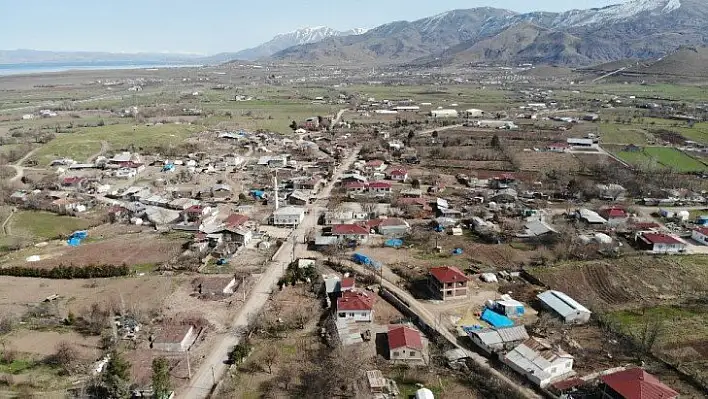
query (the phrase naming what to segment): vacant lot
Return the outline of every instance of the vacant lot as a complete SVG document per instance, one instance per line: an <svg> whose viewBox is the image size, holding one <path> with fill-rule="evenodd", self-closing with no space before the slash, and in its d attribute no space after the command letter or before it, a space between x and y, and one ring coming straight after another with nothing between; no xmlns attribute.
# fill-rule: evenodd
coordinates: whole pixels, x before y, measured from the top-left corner
<svg viewBox="0 0 708 399"><path fill-rule="evenodd" d="M174 124L146 126L147 125L117 124L88 128L79 128L76 132L59 134L56 138L42 147L33 157L41 165L45 165L57 158L67 157L82 162L100 150L102 142L106 142L111 150L117 150L133 148L137 151L147 152L162 147L174 146L180 143L192 133L198 130L197 126L189 125L178 125Z"/></svg>
<svg viewBox="0 0 708 399"><path fill-rule="evenodd" d="M624 144L645 145L647 142L647 135L645 131L631 125L623 125L611 123L604 123L599 125L602 142L609 144Z"/></svg>
<svg viewBox="0 0 708 399"><path fill-rule="evenodd" d="M67 236L77 230L82 230L90 227L90 222L81 218L66 216L60 216L54 213L37 211L18 211L12 218L8 224L9 232L13 235L30 237L39 240L48 240Z"/></svg>
<svg viewBox="0 0 708 399"><path fill-rule="evenodd" d="M542 152L528 151L520 151L513 154L513 161L521 171L535 171L540 172L544 171L557 170L571 172L575 172L582 169L582 164L573 154L565 153Z"/></svg>

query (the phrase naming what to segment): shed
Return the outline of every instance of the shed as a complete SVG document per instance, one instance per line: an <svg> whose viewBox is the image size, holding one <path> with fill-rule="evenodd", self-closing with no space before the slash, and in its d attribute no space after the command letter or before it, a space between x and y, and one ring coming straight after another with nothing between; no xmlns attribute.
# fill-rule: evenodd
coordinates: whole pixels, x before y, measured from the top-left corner
<svg viewBox="0 0 708 399"><path fill-rule="evenodd" d="M577 324L582 324L589 321L592 312L564 293L553 290L549 290L537 295L537 297L545 307L553 311L561 317L566 323Z"/></svg>

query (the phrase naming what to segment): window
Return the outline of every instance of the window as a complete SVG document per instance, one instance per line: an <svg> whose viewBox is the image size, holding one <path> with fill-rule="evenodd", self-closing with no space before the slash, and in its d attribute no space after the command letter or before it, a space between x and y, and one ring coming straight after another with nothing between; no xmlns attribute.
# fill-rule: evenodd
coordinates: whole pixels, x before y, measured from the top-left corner
<svg viewBox="0 0 708 399"><path fill-rule="evenodd" d="M342 318L346 317L346 313L340 313L339 312L338 317Z"/></svg>
<svg viewBox="0 0 708 399"><path fill-rule="evenodd" d="M356 315L353 313L349 313L349 317L353 317Z"/></svg>
<svg viewBox="0 0 708 399"><path fill-rule="evenodd" d="M409 353L409 357L410 355L411 357L416 355L416 352L414 351L410 351Z"/></svg>
<svg viewBox="0 0 708 399"><path fill-rule="evenodd" d="M397 357L399 356L399 352L398 351L394 351L392 355L393 357Z"/></svg>
<svg viewBox="0 0 708 399"><path fill-rule="evenodd" d="M366 317L367 315L367 313L366 312L362 312L361 315L362 317Z"/></svg>
<svg viewBox="0 0 708 399"><path fill-rule="evenodd" d="M447 296L452 296L452 291L450 290L449 289L446 293Z"/></svg>

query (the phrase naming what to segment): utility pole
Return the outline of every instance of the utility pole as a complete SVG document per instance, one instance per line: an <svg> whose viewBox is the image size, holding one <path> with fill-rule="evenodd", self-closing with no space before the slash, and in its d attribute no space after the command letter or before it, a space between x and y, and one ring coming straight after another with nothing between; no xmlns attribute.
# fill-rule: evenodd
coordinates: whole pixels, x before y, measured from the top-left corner
<svg viewBox="0 0 708 399"><path fill-rule="evenodd" d="M191 367L189 351L186 352L187 361L188 375L188 379L191 380L192 376L191 371Z"/></svg>
<svg viewBox="0 0 708 399"><path fill-rule="evenodd" d="M214 366L213 365L211 366L213 381L213 385L216 385L216 381L215 376Z"/></svg>

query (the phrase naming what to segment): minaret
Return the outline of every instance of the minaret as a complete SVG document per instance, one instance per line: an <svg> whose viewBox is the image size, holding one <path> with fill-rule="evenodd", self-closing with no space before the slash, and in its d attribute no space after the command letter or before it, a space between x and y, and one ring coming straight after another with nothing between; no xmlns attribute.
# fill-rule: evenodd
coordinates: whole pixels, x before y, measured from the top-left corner
<svg viewBox="0 0 708 399"><path fill-rule="evenodd" d="M278 210L279 208L278 188L277 175L277 170L276 173L274 176L273 180L274 186L275 206L275 210Z"/></svg>

